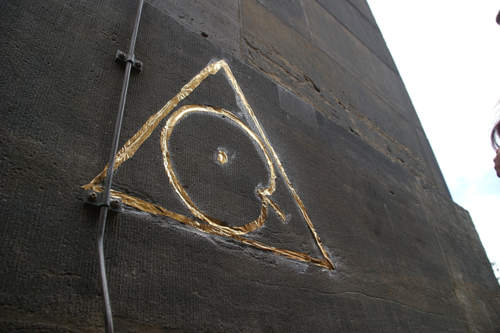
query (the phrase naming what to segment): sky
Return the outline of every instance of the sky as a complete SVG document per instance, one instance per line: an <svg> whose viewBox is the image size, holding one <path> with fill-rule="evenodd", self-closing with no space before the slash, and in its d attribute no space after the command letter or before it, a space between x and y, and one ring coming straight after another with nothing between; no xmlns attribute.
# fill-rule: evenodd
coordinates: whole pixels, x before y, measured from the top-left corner
<svg viewBox="0 0 500 333"><path fill-rule="evenodd" d="M493 168L494 151L491 146L489 136L496 119L500 119L500 26L494 21L500 8L500 0L467 1L463 0L367 0L392 55L437 159L454 201L469 211L490 261L500 265L500 181Z"/></svg>

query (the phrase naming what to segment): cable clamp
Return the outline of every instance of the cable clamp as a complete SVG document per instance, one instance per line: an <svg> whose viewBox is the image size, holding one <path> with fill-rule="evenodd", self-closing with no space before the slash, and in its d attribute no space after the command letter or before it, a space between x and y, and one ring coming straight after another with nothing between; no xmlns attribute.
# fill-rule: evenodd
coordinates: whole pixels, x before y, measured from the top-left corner
<svg viewBox="0 0 500 333"><path fill-rule="evenodd" d="M116 212L122 212L123 210L123 205L122 201L118 198L111 197L107 201L104 195L104 192L101 192L89 191L85 200L85 203L98 207L105 206L107 206L111 211Z"/></svg>
<svg viewBox="0 0 500 333"><path fill-rule="evenodd" d="M118 49L115 55L115 62L116 62L123 65L129 62L132 64L132 68L137 71L141 73L143 66L143 62L136 59L134 54L128 54Z"/></svg>

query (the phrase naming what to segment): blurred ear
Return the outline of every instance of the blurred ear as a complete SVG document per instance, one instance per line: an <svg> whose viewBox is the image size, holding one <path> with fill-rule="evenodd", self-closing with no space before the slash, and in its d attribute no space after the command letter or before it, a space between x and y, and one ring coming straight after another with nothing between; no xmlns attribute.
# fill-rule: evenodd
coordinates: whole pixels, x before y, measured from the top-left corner
<svg viewBox="0 0 500 333"><path fill-rule="evenodd" d="M500 137L500 119L495 125L493 128L491 133L490 136L491 143L495 150L500 148L500 143L497 141Z"/></svg>

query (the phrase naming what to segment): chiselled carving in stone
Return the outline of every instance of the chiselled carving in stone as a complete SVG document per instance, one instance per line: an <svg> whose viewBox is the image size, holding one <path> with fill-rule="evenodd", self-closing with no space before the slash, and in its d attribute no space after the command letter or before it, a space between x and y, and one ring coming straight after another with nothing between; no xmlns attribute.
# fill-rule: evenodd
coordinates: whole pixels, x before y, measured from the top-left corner
<svg viewBox="0 0 500 333"><path fill-rule="evenodd" d="M330 269L334 268L333 264L325 249L301 199L288 177L283 165L271 144L235 78L228 64L223 60L219 60L208 65L194 77L171 99L156 113L147 120L137 133L132 136L117 153L115 161L114 169L132 157L167 115L171 114L162 130L160 143L163 157L164 166L171 185L178 196L194 217L188 216L171 211L159 205L116 190L111 191L112 196L121 199L124 204L142 211L157 215L166 216L204 232L220 236L227 237L262 250L266 250L296 260L307 262ZM172 166L169 150L169 139L176 124L179 120L190 113L203 113L220 115L240 128L260 149L264 157L269 177L266 185L258 188L256 192L261 201L260 213L258 217L240 226L232 226L209 216L199 209L179 182ZM286 249L277 248L244 236L258 229L265 223L270 208L285 222L285 214L280 208L270 197L275 192L277 172L280 174L311 233L318 248L322 254L322 258L316 258L304 253ZM217 74L222 69L238 100L257 132L253 131L240 119L234 114L226 110L202 105L185 105L171 113L181 101L191 94L208 76ZM101 192L108 165L104 169L88 184L82 187L86 189ZM216 153L216 161L222 165L228 162L227 152L220 148Z"/></svg>

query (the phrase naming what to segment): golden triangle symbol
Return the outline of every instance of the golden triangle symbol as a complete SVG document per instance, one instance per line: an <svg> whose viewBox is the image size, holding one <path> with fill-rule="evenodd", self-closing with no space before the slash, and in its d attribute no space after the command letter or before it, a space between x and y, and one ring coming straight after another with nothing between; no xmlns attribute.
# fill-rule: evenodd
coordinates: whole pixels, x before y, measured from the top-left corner
<svg viewBox="0 0 500 333"><path fill-rule="evenodd" d="M253 131L235 115L227 110L199 105L187 105L178 109L169 117L161 134L161 146L165 170L172 186L183 203L193 214L193 218L168 210L161 206L115 190L111 190L112 197L121 199L124 204L142 211L157 215L166 216L204 232L220 236L227 237L262 250L270 251L292 259L311 263L329 269L335 269L332 261L326 251L299 195L292 185L278 156L268 139L228 65L223 59L215 62L211 62L194 77L171 99L156 113L149 118L138 131L124 145L118 152L115 159L114 170L133 156L166 116L184 99L188 96L208 77L217 73L222 69L228 82L234 91L237 99L241 102L242 108L254 125L258 133ZM183 116L195 112L202 112L223 115L244 131L263 152L270 176L268 185L257 190L262 203L259 217L242 226L227 226L215 219L203 213L194 203L179 183L173 170L168 147L168 142L174 126ZM275 167L287 186L323 258L315 258L305 253L284 249L277 248L249 238L243 235L258 229L264 224L267 217L269 205L284 221L284 214L278 206L268 197L274 193L276 176ZM108 165L87 185L81 186L85 189L99 192L103 190L101 184L106 176ZM223 152L219 152L222 161L224 157Z"/></svg>

